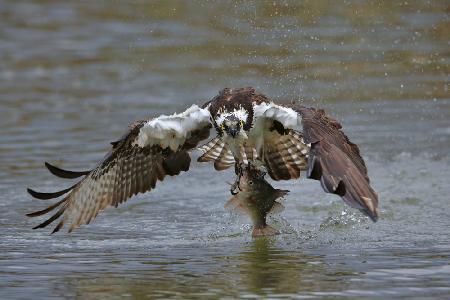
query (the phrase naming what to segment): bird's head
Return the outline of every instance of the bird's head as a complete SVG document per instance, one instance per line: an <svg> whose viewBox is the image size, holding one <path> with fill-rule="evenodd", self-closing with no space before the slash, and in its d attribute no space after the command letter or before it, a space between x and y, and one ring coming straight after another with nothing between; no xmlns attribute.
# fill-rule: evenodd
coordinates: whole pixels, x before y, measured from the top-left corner
<svg viewBox="0 0 450 300"><path fill-rule="evenodd" d="M220 134L229 136L233 138L241 137L245 137L247 136L245 132L246 125L247 119L247 113L243 113L242 111L232 111L234 112L221 114L216 120L217 128Z"/></svg>
<svg viewBox="0 0 450 300"><path fill-rule="evenodd" d="M226 117L222 123L220 124L220 128L223 133L234 138L240 134L243 127L245 123L244 120L241 120L236 117L232 115Z"/></svg>

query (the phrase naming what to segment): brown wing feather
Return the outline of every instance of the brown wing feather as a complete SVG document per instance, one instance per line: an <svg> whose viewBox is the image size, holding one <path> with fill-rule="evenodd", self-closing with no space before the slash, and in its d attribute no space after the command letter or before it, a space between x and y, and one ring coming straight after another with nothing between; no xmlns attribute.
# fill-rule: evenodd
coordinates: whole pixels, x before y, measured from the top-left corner
<svg viewBox="0 0 450 300"><path fill-rule="evenodd" d="M87 171L71 171L62 169L52 165L50 163L46 162L45 161L45 165L48 170L54 175L61 178L74 179L88 174L92 171L91 170Z"/></svg>
<svg viewBox="0 0 450 300"><path fill-rule="evenodd" d="M197 149L204 153L198 158L199 163L200 162L205 162L218 160L225 145L225 144L220 137L216 137L214 138L204 145Z"/></svg>
<svg viewBox="0 0 450 300"><path fill-rule="evenodd" d="M341 131L342 126L335 120L326 115L323 110L317 110L313 108L308 108L298 105L290 106L301 115L303 127L303 137L306 143L311 143L311 148L308 161L308 170L307 177L321 181L322 186L326 192L333 193L341 196L345 202L351 206L359 209L374 221L378 220L378 195L370 185L366 166L357 146L349 141L348 137Z"/></svg>
<svg viewBox="0 0 450 300"><path fill-rule="evenodd" d="M53 232L60 230L65 223L70 223L69 232L83 224L87 224L108 206L116 206L134 195L148 191L154 188L157 181L162 181L166 175L172 176L177 175L182 171L188 171L190 164L190 155L186 152L197 146L198 142L208 137L211 126L209 125L197 130L192 131L190 136L180 150L173 152L169 148L163 149L159 146L152 146L140 147L134 143L141 127L144 125L144 121L136 123L119 141L113 143L113 149L97 167L78 183L70 189L47 195L34 192L34 194L46 199L50 196L59 195L63 192L71 191L65 198L45 209L28 215L32 217L44 214L59 207L58 211L47 220L33 228L41 228L46 226L61 217L60 221Z"/></svg>
<svg viewBox="0 0 450 300"><path fill-rule="evenodd" d="M225 143L220 137L216 137L210 141L197 149L204 153L196 161L203 162L214 161L214 166L216 170L221 171L229 168L234 165L235 161L229 148Z"/></svg>
<svg viewBox="0 0 450 300"><path fill-rule="evenodd" d="M225 170L234 165L235 161L227 145L225 145L222 149L222 150L218 158L214 162L214 168L219 171Z"/></svg>
<svg viewBox="0 0 450 300"><path fill-rule="evenodd" d="M285 180L296 179L300 177L300 172L307 169L307 159L309 148L304 142L300 133L293 130L287 130L283 134L273 130L271 133L267 134L266 141L264 145L264 161L270 177L275 180Z"/></svg>

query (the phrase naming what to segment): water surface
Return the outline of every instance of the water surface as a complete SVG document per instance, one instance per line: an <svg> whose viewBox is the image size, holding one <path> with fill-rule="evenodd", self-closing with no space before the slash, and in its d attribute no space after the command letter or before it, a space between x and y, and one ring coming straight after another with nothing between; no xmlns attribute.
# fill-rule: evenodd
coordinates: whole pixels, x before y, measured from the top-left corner
<svg viewBox="0 0 450 300"><path fill-rule="evenodd" d="M358 298L433 297L446 299L450 294L450 216L449 209L450 145L449 48L450 36L449 7L445 1L372 2L350 1L331 3L327 1L286 2L240 1L206 2L163 1L159 2L125 1L0 1L0 299L98 298ZM360 147L368 166L373 186L379 192L381 217L376 224L345 206L338 197L323 193L318 182L304 179L273 184L291 191L284 204L287 210L270 221L284 233L271 239L252 239L248 220L225 211L223 205L230 196L226 182L234 179L231 172L216 173L210 165L193 163L190 172L160 183L155 191L134 198L116 209L107 209L92 223L71 234L61 233L50 235L48 230L30 230L40 221L23 216L28 212L44 208L43 202L31 200L24 189L29 186L45 191L58 190L71 184L51 176L42 165L46 160L70 169L90 169L108 151L109 143L119 137L132 121L184 109L191 104L209 100L223 87L253 86L277 101L300 101L306 105L324 108L343 123L345 131Z"/></svg>

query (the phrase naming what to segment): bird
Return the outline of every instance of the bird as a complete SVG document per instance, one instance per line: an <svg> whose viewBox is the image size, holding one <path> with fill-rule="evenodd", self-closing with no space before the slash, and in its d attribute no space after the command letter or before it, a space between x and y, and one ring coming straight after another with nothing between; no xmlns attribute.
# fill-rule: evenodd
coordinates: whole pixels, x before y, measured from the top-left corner
<svg viewBox="0 0 450 300"><path fill-rule="evenodd" d="M306 178L318 180L325 192L338 195L350 206L359 210L376 223L379 216L378 195L371 186L366 165L357 145L350 141L339 122L326 114L324 110L305 106L297 102L286 104L278 104L252 87L223 89L214 97L202 105L194 104L181 113L160 116L132 123L121 138L111 143L111 148L107 155L92 169L84 171L74 171L66 170L45 162L46 168L55 176L68 179L81 178L73 185L58 192L41 192L28 188L29 194L36 199L47 200L64 196L60 200L42 210L26 214L31 218L55 212L47 219L32 229L43 228L58 220L52 232L57 232L67 223L69 232L91 221L103 210L109 206L116 206L139 193L144 193L154 189L158 181L163 181L166 176L174 176L189 170L192 156L198 149L201 154L196 161L212 163L216 171L222 171L234 166L237 175L241 166L251 164L263 170L275 181L299 179L301 173L306 173ZM213 137L208 141L212 132Z"/></svg>

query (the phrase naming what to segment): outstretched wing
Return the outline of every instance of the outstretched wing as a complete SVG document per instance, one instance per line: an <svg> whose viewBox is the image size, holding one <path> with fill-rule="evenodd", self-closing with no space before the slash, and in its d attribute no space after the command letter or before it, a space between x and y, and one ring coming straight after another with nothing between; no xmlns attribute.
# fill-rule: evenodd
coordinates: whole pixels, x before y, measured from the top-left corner
<svg viewBox="0 0 450 300"><path fill-rule="evenodd" d="M169 116L162 116L149 121L139 121L133 124L125 135L117 141L113 142L111 150L95 169L88 171L75 172L61 169L46 163L46 167L56 176L64 178L75 178L85 176L73 186L55 193L42 193L29 189L29 193L35 198L43 200L52 199L67 194L63 199L43 210L27 214L31 217L39 216L59 208L57 212L44 222L33 229L45 227L59 218L60 220L53 232L60 230L66 222L70 224L69 232L83 224L88 224L101 211L109 206L117 206L132 196L153 189L158 181L162 181L166 175L174 176L189 169L191 160L188 151L196 147L198 143L208 137L211 128L209 112L194 105L183 113Z"/></svg>
<svg viewBox="0 0 450 300"><path fill-rule="evenodd" d="M298 105L293 105L293 109L299 113L302 119L304 138L306 142L311 144L311 148L308 161L308 170L307 177L313 179L320 180L323 189L327 192L336 194L342 197L345 202L351 206L358 209L370 217L373 221L377 221L378 217L378 196L371 186L365 163L360 154L358 146L352 143L345 134L341 130L342 126L335 120L326 115L324 110L317 110L313 108L308 108Z"/></svg>
<svg viewBox="0 0 450 300"><path fill-rule="evenodd" d="M302 170L303 163L307 160L306 169L308 178L319 180L323 188L326 192L339 195L349 205L360 210L374 221L378 220L378 196L370 185L367 169L358 147L350 141L341 129L341 125L335 120L326 115L324 111L305 107L297 104L287 105L278 105L272 103L259 105L256 109L255 114L272 121L280 136L277 141L268 143L267 148L280 148L281 150L275 151L280 158L265 162L269 169L269 175L274 179L287 179L298 178L300 172L282 172L283 169L290 170L288 162L296 161L297 169ZM287 135L291 134L295 128L301 128L301 133L295 131L297 139L289 139L289 142L283 142Z"/></svg>

